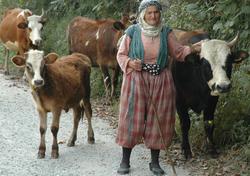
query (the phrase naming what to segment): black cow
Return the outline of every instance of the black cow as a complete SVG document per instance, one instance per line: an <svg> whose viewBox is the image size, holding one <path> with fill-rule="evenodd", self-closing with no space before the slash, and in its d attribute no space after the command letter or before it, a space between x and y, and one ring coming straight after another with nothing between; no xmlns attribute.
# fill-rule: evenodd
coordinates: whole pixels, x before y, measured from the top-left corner
<svg viewBox="0 0 250 176"><path fill-rule="evenodd" d="M174 31L179 41L183 44L190 44L206 39L201 46L201 51L200 55L191 54L186 57L186 62L181 62L175 61L172 70L177 93L176 102L177 112L179 116L182 133L182 148L186 160L192 156L188 135L190 127L190 119L188 111L191 109L197 113L201 113L203 110L204 125L206 136L207 147L208 151L212 156L216 157L218 154L215 147L213 139L214 123L214 114L217 102L220 94L229 91L231 86L230 77L231 79L232 65L235 63L239 63L250 55L244 51L233 51L232 48L238 39L238 35L230 42L222 41L224 40L209 39L207 34L203 32L191 31L193 32L179 31Z"/></svg>

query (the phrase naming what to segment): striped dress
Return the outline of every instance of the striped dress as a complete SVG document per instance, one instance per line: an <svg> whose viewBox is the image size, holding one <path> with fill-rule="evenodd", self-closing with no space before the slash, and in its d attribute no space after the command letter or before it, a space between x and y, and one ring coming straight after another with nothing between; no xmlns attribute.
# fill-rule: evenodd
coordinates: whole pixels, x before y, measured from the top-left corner
<svg viewBox="0 0 250 176"><path fill-rule="evenodd" d="M129 36L125 35L118 50L117 57L118 62L123 72L123 79L120 98L119 119L116 141L122 147L132 148L143 139L147 148L154 149L164 149L170 145L173 137L175 120L175 89L171 72L169 68L165 68L159 75L155 76L151 75L149 72L143 71L136 71L128 67L128 63L129 59L128 55L130 42L131 40ZM156 62L160 45L160 37L153 38L144 36L142 32L142 41L144 48L144 63L152 64ZM185 56L191 53L190 47L180 45L177 41L172 31L168 36L168 51L171 57L180 61L184 60ZM161 130L164 142L162 140L159 130ZM157 117L159 120L159 127L158 124ZM168 62L171 62L170 57Z"/></svg>

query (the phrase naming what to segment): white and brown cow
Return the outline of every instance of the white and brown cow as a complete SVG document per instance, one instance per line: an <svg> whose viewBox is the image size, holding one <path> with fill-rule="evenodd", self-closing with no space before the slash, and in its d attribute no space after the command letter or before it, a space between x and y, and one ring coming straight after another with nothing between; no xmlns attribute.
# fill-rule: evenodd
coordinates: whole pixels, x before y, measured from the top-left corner
<svg viewBox="0 0 250 176"><path fill-rule="evenodd" d="M40 119L40 131L41 139L38 154L38 158L44 158L46 149L45 142L45 135L47 127L47 113L52 111L53 117L51 127L51 131L53 135L52 153L51 154L52 158L58 158L59 154L58 150L57 135L59 127L60 116L63 109L67 112L72 107L74 120L72 134L68 142L68 146L74 146L77 136L77 131L80 118L83 116L84 110L87 117L88 125L88 142L92 144L94 143L94 134L91 123L92 111L90 101L90 82L91 62L87 56L77 53L57 59L57 54L51 53L44 57L44 51L34 50L29 50L25 56L25 57L19 55L12 57L12 62L17 66L21 67L25 66L25 74L32 89L32 94Z"/></svg>
<svg viewBox="0 0 250 176"><path fill-rule="evenodd" d="M44 12L42 10L42 15L38 16L39 15L33 15L31 11L27 9L24 9L16 8L14 9L10 9L5 12L2 20L0 24L0 42L4 44L5 50L5 57L4 70L5 74L9 74L8 62L9 50L15 51L19 54L17 55L22 55L31 48L36 48L40 45L42 40L41 37L41 31L43 26L44 20L43 16Z"/></svg>
<svg viewBox="0 0 250 176"><path fill-rule="evenodd" d="M94 20L79 16L74 18L70 23L68 27L68 35L69 51L70 53L77 52L82 53L86 55L90 58L93 67L100 67L103 77L107 95L114 96L115 90L117 84L119 72L119 66L116 59L117 47L117 43L120 37L121 37L126 26L129 22L129 16L124 15L120 21L112 20L114 19L98 20ZM108 70L110 67L113 71L112 78L111 80Z"/></svg>

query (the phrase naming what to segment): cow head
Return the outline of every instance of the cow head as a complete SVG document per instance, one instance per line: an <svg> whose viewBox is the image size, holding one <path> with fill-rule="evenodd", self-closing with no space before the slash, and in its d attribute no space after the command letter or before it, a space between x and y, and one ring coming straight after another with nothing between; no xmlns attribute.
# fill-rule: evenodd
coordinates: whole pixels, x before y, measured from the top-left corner
<svg viewBox="0 0 250 176"><path fill-rule="evenodd" d="M203 61L204 71L205 76L209 87L211 90L211 95L216 96L217 96L221 93L228 92L231 86L231 82L230 80L232 69L232 64L237 62L238 63L247 58L248 57L248 53L244 51L239 51L235 52L231 49L235 44L237 41L239 36L238 35L230 42L228 42L221 40L214 39L210 40L204 41L201 46L201 52L200 54Z"/></svg>
<svg viewBox="0 0 250 176"><path fill-rule="evenodd" d="M30 84L33 88L37 88L43 86L44 84L43 74L45 67L46 64L51 64L55 62L58 57L59 56L55 53L51 53L46 56L44 56L44 52L39 50L29 50L26 54L25 52L25 56L21 56L19 55L15 56L11 59L14 64L19 67L25 67L25 74Z"/></svg>
<svg viewBox="0 0 250 176"><path fill-rule="evenodd" d="M41 38L41 31L45 21L44 15L44 11L42 8L42 14L40 16L36 15L32 15L27 17L27 20L21 22L16 26L21 29L28 29L29 36L29 40L30 40L33 46L38 47L41 43L42 39Z"/></svg>

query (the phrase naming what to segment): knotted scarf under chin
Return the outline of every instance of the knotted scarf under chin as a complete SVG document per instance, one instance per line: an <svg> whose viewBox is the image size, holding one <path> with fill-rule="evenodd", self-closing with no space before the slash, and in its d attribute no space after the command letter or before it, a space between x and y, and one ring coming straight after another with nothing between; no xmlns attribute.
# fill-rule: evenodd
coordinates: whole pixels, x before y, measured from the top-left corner
<svg viewBox="0 0 250 176"><path fill-rule="evenodd" d="M144 19L146 11L146 9L144 9L139 15L138 20L140 27L144 35L148 37L155 37L159 35L162 30L162 19L160 19L160 22L158 26L154 26L147 24L145 20Z"/></svg>

